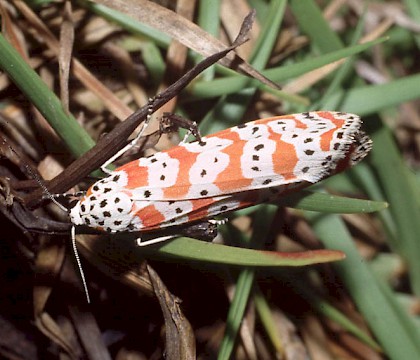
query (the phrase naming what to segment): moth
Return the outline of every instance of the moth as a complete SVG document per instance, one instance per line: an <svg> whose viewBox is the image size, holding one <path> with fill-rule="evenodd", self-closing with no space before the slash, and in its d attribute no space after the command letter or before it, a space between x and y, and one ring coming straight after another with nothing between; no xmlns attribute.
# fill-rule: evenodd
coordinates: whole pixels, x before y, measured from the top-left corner
<svg viewBox="0 0 420 360"><path fill-rule="evenodd" d="M361 129L361 119L357 115L341 112L319 111L272 117L253 121L227 129L191 142L180 144L170 149L125 164L91 186L86 193L70 211L71 222L76 226L83 225L110 233L125 232L137 232L142 233L210 220L216 216L264 202L274 202L287 193L301 189L342 171L356 164L366 156L372 145L371 140Z"/></svg>

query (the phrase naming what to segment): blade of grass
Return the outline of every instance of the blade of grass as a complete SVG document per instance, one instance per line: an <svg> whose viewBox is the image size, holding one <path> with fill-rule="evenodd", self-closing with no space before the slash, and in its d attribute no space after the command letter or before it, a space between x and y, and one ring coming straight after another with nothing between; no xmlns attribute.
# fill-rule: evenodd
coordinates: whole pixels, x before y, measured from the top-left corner
<svg viewBox="0 0 420 360"><path fill-rule="evenodd" d="M412 18L418 22L420 22L420 3L416 0L404 0L403 2L408 10ZM415 35L415 40L419 49L420 45L420 35L416 34L418 35Z"/></svg>
<svg viewBox="0 0 420 360"><path fill-rule="evenodd" d="M150 77L153 84L159 84L162 80L166 65L164 60L157 46L152 42L147 42L142 48L142 57L148 71Z"/></svg>
<svg viewBox="0 0 420 360"><path fill-rule="evenodd" d="M308 214L309 218L317 218L312 224L316 232L326 247L331 248L338 248L346 254L346 260L334 266L354 300L368 322L373 332L388 356L392 359L415 359L420 357L420 345L418 341L420 337L411 320L398 303L388 289L375 278L363 258L361 258L342 220L337 216L317 216L313 214Z"/></svg>
<svg viewBox="0 0 420 360"><path fill-rule="evenodd" d="M372 166L368 166L366 162L360 164L356 167L350 171L350 176L355 179L356 182L359 183L369 198L376 199L380 199L381 201L385 201L385 196L381 188L378 187L377 180L373 171ZM378 212L377 216L381 219L382 223L387 234L387 241L391 247L396 251L399 252L399 242L396 236L396 231L395 222L392 216L391 211L387 205L387 208L382 211Z"/></svg>
<svg viewBox="0 0 420 360"><path fill-rule="evenodd" d="M277 330L277 324L275 324L274 319L271 313L269 305L266 300L259 287L257 285L256 287L253 298L255 304L255 308L263 326L270 340L270 341L277 353L284 357L284 346L280 337Z"/></svg>
<svg viewBox="0 0 420 360"><path fill-rule="evenodd" d="M362 341L373 349L377 351L382 351L380 346L373 338L341 312L334 307L315 293L313 291L309 291L307 287L295 282L294 285L294 290L303 298L314 308L322 315L340 325L344 329Z"/></svg>
<svg viewBox="0 0 420 360"><path fill-rule="evenodd" d="M245 310L249 300L255 276L255 270L250 268L243 268L240 273L237 279L235 293L228 313L225 333L220 348L218 356L218 360L227 360L231 358L238 332L244 317ZM273 220L275 213L274 207L265 206L260 208L255 217L252 238L250 239L243 234L237 231L235 233L231 232L232 236L236 236L242 246L259 247L258 244L261 246L262 241L268 234L270 227L269 225Z"/></svg>
<svg viewBox="0 0 420 360"><path fill-rule="evenodd" d="M416 295L420 296L420 264L419 260L420 252L420 243L419 239L420 229L420 207L417 201L418 197L418 189L415 185L415 180L405 165L399 153L396 145L388 128L382 124L378 118L374 117L367 122L367 127L371 130L372 136L376 149L371 155L372 165L376 171L377 175L380 180L387 198L391 205L390 210L395 221L399 241L398 248L408 264L408 270L410 274L411 284Z"/></svg>
<svg viewBox="0 0 420 360"><path fill-rule="evenodd" d="M219 0L210 1L200 1L199 4L198 19L197 23L201 28L210 34L216 37L218 33L220 25L220 18L219 14L221 5ZM202 80L208 81L214 78L215 70L215 66L213 66L202 73ZM196 58L196 63L202 58L200 57Z"/></svg>
<svg viewBox="0 0 420 360"><path fill-rule="evenodd" d="M242 322L255 276L254 270L247 268L243 268L236 282L236 287L235 294L230 307L226 322L226 327L225 332L219 351L217 359L220 360L229 360L233 353L236 338Z"/></svg>
<svg viewBox="0 0 420 360"><path fill-rule="evenodd" d="M299 0L291 0L290 5L291 9L299 24L299 28L311 38L311 44L315 45L321 53L326 53L340 49L344 47L342 41L335 32L331 30L328 23L324 19L323 15L318 6L314 1L310 0L303 1Z"/></svg>
<svg viewBox="0 0 420 360"><path fill-rule="evenodd" d="M171 258L180 258L187 260L241 266L265 267L280 266L303 266L333 261L337 261L343 259L343 253L330 250L321 250L289 253L285 253L269 251L262 251L248 249L205 242L187 238L177 238L158 246L154 245L139 248L137 252L148 254L148 256ZM263 238L259 234L259 239Z"/></svg>
<svg viewBox="0 0 420 360"><path fill-rule="evenodd" d="M324 105L329 109L337 108L339 102L341 111L350 112L354 112L361 116L375 113L389 107L399 105L405 102L416 99L420 97L420 88L418 85L420 81L420 75L411 75L403 78L394 80L388 83L379 85L369 85L351 89L344 92L339 90L326 101Z"/></svg>
<svg viewBox="0 0 420 360"><path fill-rule="evenodd" d="M297 193L293 193L283 197L274 203L275 205L289 207L297 209L327 213L341 214L362 213L368 213L382 211L388 209L388 203L384 201L379 201L365 200L332 195L331 194L317 191L302 190ZM254 213L259 206L265 206L263 205L257 205L255 206L235 211L235 216L246 216Z"/></svg>
<svg viewBox="0 0 420 360"><path fill-rule="evenodd" d="M282 198L279 202L280 205L304 210L317 211L324 213L367 213L379 211L387 208L389 206L386 202L366 200L337 196L320 192L312 192L303 190L298 193L294 193Z"/></svg>
<svg viewBox="0 0 420 360"><path fill-rule="evenodd" d="M342 84L345 78L351 73L354 63L354 58L350 57L335 73L333 79L324 93L321 99L316 103L314 103L311 109L322 108L324 107L324 102L333 94L338 90L342 89ZM357 44L361 37L363 33L365 21L364 15L358 22L357 26L354 32L351 43L353 45Z"/></svg>

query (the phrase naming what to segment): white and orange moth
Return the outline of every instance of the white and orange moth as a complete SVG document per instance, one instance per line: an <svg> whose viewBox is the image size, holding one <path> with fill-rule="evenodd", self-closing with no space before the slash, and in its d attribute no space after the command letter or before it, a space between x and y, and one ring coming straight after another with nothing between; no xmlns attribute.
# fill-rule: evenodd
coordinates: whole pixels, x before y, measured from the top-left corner
<svg viewBox="0 0 420 360"><path fill-rule="evenodd" d="M274 202L286 193L303 188L355 165L366 156L371 147L371 140L361 129L361 121L358 115L340 112L318 111L260 119L233 127L205 137L200 141L182 143L175 147L131 162L118 168L107 177L94 183L70 211L71 222L76 226L83 225L111 233L122 232L146 232L209 219L227 212L265 202Z"/></svg>

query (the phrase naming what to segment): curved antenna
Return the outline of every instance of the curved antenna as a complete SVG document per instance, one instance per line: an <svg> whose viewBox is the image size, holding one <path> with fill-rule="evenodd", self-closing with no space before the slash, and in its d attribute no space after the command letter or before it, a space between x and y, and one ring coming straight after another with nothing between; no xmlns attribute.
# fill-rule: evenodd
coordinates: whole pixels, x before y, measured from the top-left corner
<svg viewBox="0 0 420 360"><path fill-rule="evenodd" d="M76 243L76 239L75 226L73 225L71 229L71 239L74 256L78 267L84 290L86 297L87 303L90 304L90 298L86 280L82 267L80 257L77 248Z"/></svg>
<svg viewBox="0 0 420 360"><path fill-rule="evenodd" d="M48 197L54 204L58 206L58 208L67 213L69 212L69 209L68 209L63 205L57 201L54 197L49 191L45 184L44 183L36 173L32 171L32 169L26 164L24 164L24 165L27 170L39 185L43 190Z"/></svg>

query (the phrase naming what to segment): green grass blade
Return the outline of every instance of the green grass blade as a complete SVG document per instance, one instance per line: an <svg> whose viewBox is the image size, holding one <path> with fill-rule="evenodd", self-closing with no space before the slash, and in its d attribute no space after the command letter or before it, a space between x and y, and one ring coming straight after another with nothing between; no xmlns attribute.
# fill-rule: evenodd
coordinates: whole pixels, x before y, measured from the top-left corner
<svg viewBox="0 0 420 360"><path fill-rule="evenodd" d="M316 309L322 315L338 324L344 329L362 341L376 351L381 351L380 345L368 334L362 329L353 322L341 312L313 292L310 291L305 287L298 283L295 283L296 292L297 292L310 303L312 307Z"/></svg>
<svg viewBox="0 0 420 360"><path fill-rule="evenodd" d="M291 0L290 3L291 9L299 24L299 26L310 38L312 43L321 53L325 53L343 48L343 44L337 34L331 30L328 24L325 20L321 11L316 3L312 0L300 1L302 0Z"/></svg>
<svg viewBox="0 0 420 360"><path fill-rule="evenodd" d="M346 253L346 260L335 265L336 269L355 302L369 324L370 328L389 357L396 360L405 359L415 359L420 357L420 335L415 328L412 321L396 301L394 296L388 290L384 293L385 286L380 284L379 280L374 277L365 261L359 254L343 222L338 216L331 215L317 218L313 225L317 234L326 247L338 249Z"/></svg>
<svg viewBox="0 0 420 360"><path fill-rule="evenodd" d="M235 293L227 317L225 334L221 343L218 360L226 360L230 359L234 349L235 341L239 332L242 321L244 317L246 306L249 300L252 287L254 283L255 273L255 269L243 268L240 273L237 280ZM270 226L266 226L271 223L276 213L272 207L264 206L259 209L254 219L255 225L253 229L252 239L247 238L244 234L236 232L237 236L242 246L260 247L263 239L267 236Z"/></svg>
<svg viewBox="0 0 420 360"><path fill-rule="evenodd" d="M379 85L369 85L351 89L344 94L342 91L338 91L328 99L325 103L326 108L331 109L335 108L339 102L341 111L350 112L356 112L359 116L373 114L382 110L420 97L420 75L411 75L400 79L396 79L388 83Z"/></svg>
<svg viewBox="0 0 420 360"><path fill-rule="evenodd" d="M269 305L266 300L263 294L260 290L257 285L253 298L255 304L255 308L263 326L267 334L269 339L277 354L284 355L284 346L277 331L277 327L272 316Z"/></svg>
<svg viewBox="0 0 420 360"><path fill-rule="evenodd" d="M408 10L413 20L414 20L418 23L420 23L420 3L416 0L404 0L403 2ZM420 48L420 36L418 33L416 36L415 34L415 39L417 46L417 48Z"/></svg>
<svg viewBox="0 0 420 360"><path fill-rule="evenodd" d="M343 259L343 253L330 250L320 250L290 253L256 250L210 243L187 238L178 238L162 244L139 248L138 251L152 256L170 258L180 258L187 260L230 265L261 267L266 267L289 266L297 267L334 261Z"/></svg>
<svg viewBox="0 0 420 360"><path fill-rule="evenodd" d="M390 204L390 210L395 221L400 253L403 255L408 264L412 287L418 297L420 294L420 243L419 239L420 229L420 218L419 189L415 184L415 180L404 163L400 155L396 145L388 128L381 124L380 120L376 118L372 118L367 121L367 126L371 131L375 149L371 155L372 164L383 187L383 189Z"/></svg>
<svg viewBox="0 0 420 360"><path fill-rule="evenodd" d="M323 213L369 213L379 211L387 208L388 206L387 202L357 199L338 196L320 192L301 191L298 193L294 193L282 198L279 202L280 205L304 210L317 211Z"/></svg>
<svg viewBox="0 0 420 360"><path fill-rule="evenodd" d="M231 357L234 349L235 341L241 325L250 293L252 288L255 275L254 270L247 268L243 268L236 282L236 288L234 297L231 304L227 318L226 325L225 334L222 341L217 359L220 360L229 360Z"/></svg>
<svg viewBox="0 0 420 360"><path fill-rule="evenodd" d="M210 34L217 38L220 26L220 16L219 16L221 4L220 0L216 0L212 1L199 1L198 21L198 25L204 30ZM216 66L213 66L203 72L200 77L205 81L213 80L215 73ZM198 56L195 60L197 64L202 57Z"/></svg>

